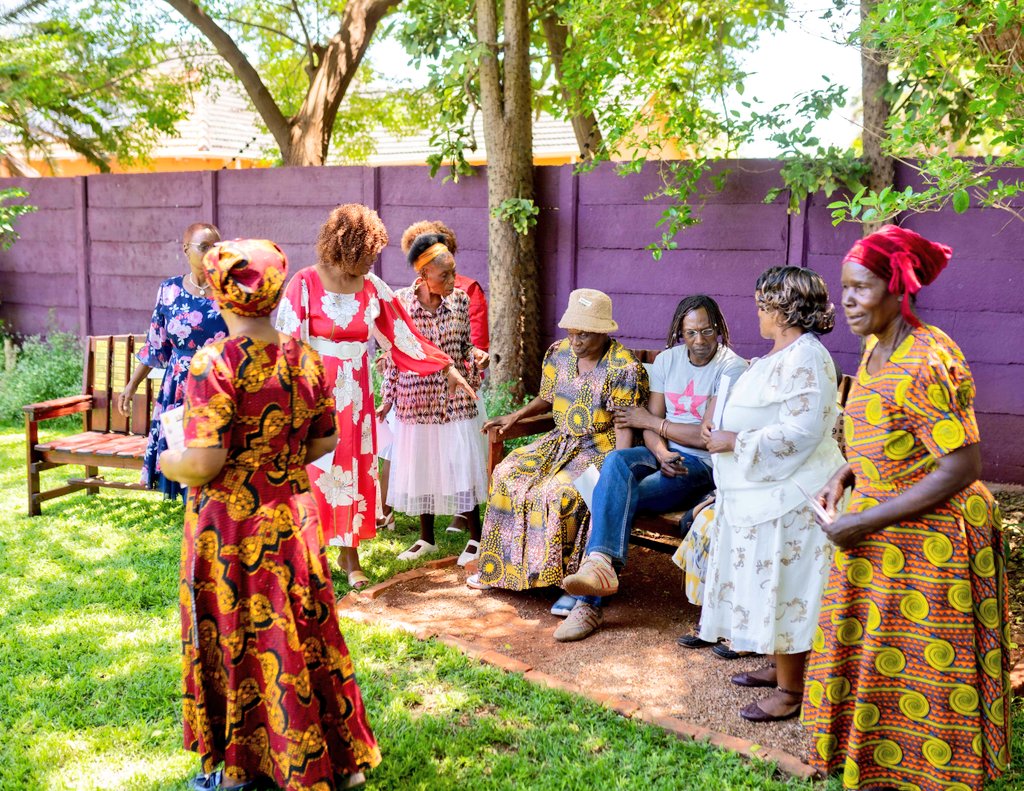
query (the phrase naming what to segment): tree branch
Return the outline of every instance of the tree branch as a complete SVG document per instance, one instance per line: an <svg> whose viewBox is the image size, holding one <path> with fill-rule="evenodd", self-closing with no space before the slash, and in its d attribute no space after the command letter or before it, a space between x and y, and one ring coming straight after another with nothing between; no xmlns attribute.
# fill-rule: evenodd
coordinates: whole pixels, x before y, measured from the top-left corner
<svg viewBox="0 0 1024 791"><path fill-rule="evenodd" d="M564 67L564 54L567 47L569 30L552 12L543 16L540 21L558 82L566 105L571 115L571 121L579 150L581 160L590 160L603 141L596 117L593 111L583 111L582 106L582 90L577 87L570 88L565 82Z"/></svg>
<svg viewBox="0 0 1024 791"><path fill-rule="evenodd" d="M292 122L295 128L294 134L308 133L313 126L319 125L321 160L326 156L331 132L340 103L364 56L373 34L381 19L402 0L349 0L345 7L339 31L332 37L321 57L302 105Z"/></svg>
<svg viewBox="0 0 1024 791"><path fill-rule="evenodd" d="M209 40L231 68L245 89L268 129L275 139L284 158L288 158L291 146L291 124L281 111L269 90L256 71L231 37L194 2L187 0L163 0L194 26Z"/></svg>
<svg viewBox="0 0 1024 791"><path fill-rule="evenodd" d="M301 47L304 47L303 42L280 30L269 26L228 16L221 17L225 21L234 23L246 27L253 27L279 36Z"/></svg>
<svg viewBox="0 0 1024 791"><path fill-rule="evenodd" d="M297 0L292 0L291 6L298 20L304 36L309 60L309 74L312 75L315 71L318 65L315 59L316 51L312 42L304 20L298 7Z"/></svg>

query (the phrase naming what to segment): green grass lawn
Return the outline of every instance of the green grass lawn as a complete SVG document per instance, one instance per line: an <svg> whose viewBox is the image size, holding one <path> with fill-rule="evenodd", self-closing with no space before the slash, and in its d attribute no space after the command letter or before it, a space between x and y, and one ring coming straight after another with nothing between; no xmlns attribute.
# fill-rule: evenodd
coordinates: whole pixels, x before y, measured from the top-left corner
<svg viewBox="0 0 1024 791"><path fill-rule="evenodd" d="M182 509L155 496L108 491L95 498L80 494L43 504L44 517L25 517L24 434L9 428L0 433L0 789L182 789L199 766L194 756L181 750L179 643L177 595ZM403 633L342 621L384 760L370 776L370 789L500 789L811 789L811 784L777 779L770 766L748 763L731 754L676 739L568 695L534 687L519 677L468 660L455 650L431 641L423 643ZM401 519L396 533L384 533L365 552L366 571L376 581L415 564L395 562L392 557L416 538L412 520ZM1015 770L993 789L1024 787L1024 706L1015 704ZM447 555L462 549L465 535L447 536L439 519L438 536ZM818 788L834 791L840 786L834 781ZM336 574L339 595L348 589Z"/></svg>

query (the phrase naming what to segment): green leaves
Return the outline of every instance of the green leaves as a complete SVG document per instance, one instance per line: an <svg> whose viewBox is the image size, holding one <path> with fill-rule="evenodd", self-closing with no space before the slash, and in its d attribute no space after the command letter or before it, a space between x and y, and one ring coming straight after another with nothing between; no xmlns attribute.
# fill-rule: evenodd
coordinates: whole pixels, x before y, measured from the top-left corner
<svg viewBox="0 0 1024 791"><path fill-rule="evenodd" d="M22 203L8 204L9 200L28 197L28 193L24 189L14 188L0 189L0 249L6 250L19 238L15 228L15 220L22 215L36 211L36 207Z"/></svg>
<svg viewBox="0 0 1024 791"><path fill-rule="evenodd" d="M532 227L536 225L539 212L539 208L532 199L510 198L501 202L491 210L491 216L511 224L519 235L526 235Z"/></svg>
<svg viewBox="0 0 1024 791"><path fill-rule="evenodd" d="M127 162L143 158L159 135L173 132L175 124L188 113L188 94L198 80L185 78L187 70L167 68L173 62L188 61L189 53L175 42L162 40L159 33L166 20L133 3L123 1L91 5L67 2L40 3L41 9L29 12L5 26L0 43L0 124L23 150L47 153L54 143L65 144L105 171L112 157Z"/></svg>

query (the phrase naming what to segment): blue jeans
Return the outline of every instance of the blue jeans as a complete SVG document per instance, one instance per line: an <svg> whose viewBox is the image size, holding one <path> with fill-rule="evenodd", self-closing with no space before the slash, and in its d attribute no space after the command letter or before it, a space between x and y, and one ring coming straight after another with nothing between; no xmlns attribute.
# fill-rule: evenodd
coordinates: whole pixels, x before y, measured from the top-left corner
<svg viewBox="0 0 1024 791"><path fill-rule="evenodd" d="M625 565L629 537L637 511L663 513L693 508L713 487L711 466L701 458L684 453L680 454L688 474L671 477L662 474L656 456L644 446L611 452L605 459L598 482L594 490L591 517L591 530L586 550L587 554L600 552L611 557L616 568Z"/></svg>

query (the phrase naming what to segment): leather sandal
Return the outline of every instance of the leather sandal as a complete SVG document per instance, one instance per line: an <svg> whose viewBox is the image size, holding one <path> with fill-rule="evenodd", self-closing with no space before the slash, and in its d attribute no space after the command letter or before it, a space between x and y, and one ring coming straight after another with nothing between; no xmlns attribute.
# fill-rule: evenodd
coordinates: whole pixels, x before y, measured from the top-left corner
<svg viewBox="0 0 1024 791"><path fill-rule="evenodd" d="M371 581L362 570L356 570L348 572L347 577L348 584L352 589L357 591L361 590L369 585Z"/></svg>
<svg viewBox="0 0 1024 791"><path fill-rule="evenodd" d="M731 682L736 685L744 687L757 688L773 688L777 687L777 681L770 681L764 678L760 678L749 672L742 672L731 677ZM777 667L774 662L754 672L761 672L767 670L773 670Z"/></svg>
<svg viewBox="0 0 1024 791"><path fill-rule="evenodd" d="M752 702L739 711L740 716L749 721L759 723L764 723L784 721L798 717L801 710L802 692L796 692L779 687L778 691L797 699L798 703L793 711L782 715L772 715L766 712L762 709L757 701Z"/></svg>

